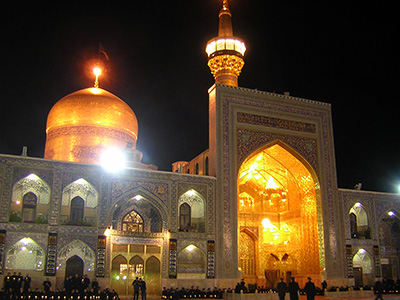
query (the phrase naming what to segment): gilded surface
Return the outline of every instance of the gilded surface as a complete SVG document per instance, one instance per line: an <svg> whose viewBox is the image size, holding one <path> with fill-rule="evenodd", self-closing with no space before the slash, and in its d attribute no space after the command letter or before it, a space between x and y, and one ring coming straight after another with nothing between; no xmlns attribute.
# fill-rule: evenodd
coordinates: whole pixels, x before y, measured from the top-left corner
<svg viewBox="0 0 400 300"><path fill-rule="evenodd" d="M305 166L294 156L277 144L256 153L244 162L239 170L238 187L238 220L241 231L239 238L239 262L244 273L248 275L255 275L262 276L265 270L278 270L282 272L290 271L293 275L308 274L318 275L321 267L319 258L320 254L319 248L323 246L323 242L319 243L318 234L317 209L317 199L314 179ZM254 253L243 246L256 247ZM259 237L251 233L255 232L254 227L258 227ZM260 270L261 274L254 274L256 269Z"/></svg>
<svg viewBox="0 0 400 300"><path fill-rule="evenodd" d="M136 116L130 107L124 102L116 96L104 90L96 88L88 88L73 93L63 98L54 105L48 116L46 133L45 158L49 159L89 163L99 163L101 153L105 148L110 147L124 149L129 142L135 150L138 133L138 125Z"/></svg>
<svg viewBox="0 0 400 300"><path fill-rule="evenodd" d="M209 59L208 64L212 74L216 77L221 74L231 74L237 77L240 75L242 67L244 66L244 60L238 56L226 54L224 55L219 55Z"/></svg>

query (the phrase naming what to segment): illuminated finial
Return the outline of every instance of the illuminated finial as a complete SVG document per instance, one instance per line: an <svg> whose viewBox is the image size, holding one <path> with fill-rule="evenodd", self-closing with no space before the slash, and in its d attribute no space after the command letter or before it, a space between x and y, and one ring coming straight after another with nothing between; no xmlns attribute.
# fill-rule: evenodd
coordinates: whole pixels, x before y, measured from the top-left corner
<svg viewBox="0 0 400 300"><path fill-rule="evenodd" d="M99 88L99 83L98 79L100 74L101 74L101 69L99 67L95 67L94 69L93 67L93 72L95 75L95 81L94 86L95 88Z"/></svg>

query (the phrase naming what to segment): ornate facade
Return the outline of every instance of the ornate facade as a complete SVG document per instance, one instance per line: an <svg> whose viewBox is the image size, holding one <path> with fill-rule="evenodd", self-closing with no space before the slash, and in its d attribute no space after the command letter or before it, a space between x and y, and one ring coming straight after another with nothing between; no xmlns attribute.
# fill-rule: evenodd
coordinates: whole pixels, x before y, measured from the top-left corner
<svg viewBox="0 0 400 300"><path fill-rule="evenodd" d="M56 104L60 112L76 110L66 122L57 123L60 119L54 109L49 117L47 132L46 159L0 154L0 281L9 272L30 273L33 287L41 287L44 278L49 277L54 287L62 288L66 276L78 274L96 278L102 287L111 287L121 295L132 294L132 279L140 276L147 280L148 294L159 295L163 286L182 287L233 287L242 278L250 284L274 287L279 277L295 277L302 285L309 275L317 282L327 280L329 285L370 285L379 277L395 278L399 277L400 223L400 196L393 194L337 189L331 108L327 103L237 87L237 79L244 62L244 43L232 34L228 4L225 0L220 15L220 35L208 43L209 64L217 83L209 89L209 148L189 162L181 161L174 163L171 172L162 172L141 163L141 153L135 149L138 129L135 114L116 96L97 88L106 98L101 100L98 94L83 90L65 97L69 101ZM129 166L115 173L107 171L99 164L101 152L111 145L119 147L129 155ZM227 56L240 61L240 68L223 59ZM85 101L101 109L101 113L92 111ZM125 113L118 113L118 107L123 108Z"/></svg>

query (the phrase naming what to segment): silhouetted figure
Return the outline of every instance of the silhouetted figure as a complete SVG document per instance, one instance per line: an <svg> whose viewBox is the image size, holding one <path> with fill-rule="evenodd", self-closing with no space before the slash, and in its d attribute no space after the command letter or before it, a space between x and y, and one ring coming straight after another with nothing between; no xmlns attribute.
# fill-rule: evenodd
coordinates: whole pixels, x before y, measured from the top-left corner
<svg viewBox="0 0 400 300"><path fill-rule="evenodd" d="M48 279L50 278L46 278L46 279L43 283L43 289L45 294L49 293L50 291L50 289L52 285L50 280Z"/></svg>
<svg viewBox="0 0 400 300"><path fill-rule="evenodd" d="M322 289L323 293L324 294L325 294L325 290L327 290L327 282L324 280L321 284Z"/></svg>
<svg viewBox="0 0 400 300"><path fill-rule="evenodd" d="M286 295L287 289L287 285L283 280L283 278L280 278L280 282L277 285L277 289L279 297L280 300L284 300Z"/></svg>
<svg viewBox="0 0 400 300"><path fill-rule="evenodd" d="M288 286L288 290L290 295L290 300L298 300L299 298L299 286L297 282L295 282L295 277L294 279L292 276L291 281Z"/></svg>
<svg viewBox="0 0 400 300"><path fill-rule="evenodd" d="M316 288L314 283L311 281L311 277L307 277L308 281L305 286L304 288L304 292L305 292L307 296L307 300L314 300L316 292Z"/></svg>
<svg viewBox="0 0 400 300"><path fill-rule="evenodd" d="M374 291L377 296L376 296L375 300L380 299L382 300L383 286L381 281L376 281L374 285Z"/></svg>
<svg viewBox="0 0 400 300"><path fill-rule="evenodd" d="M9 273L8 271L7 276L4 277L4 284L3 286L5 293L8 293L9 289L12 288L12 276L10 272Z"/></svg>
<svg viewBox="0 0 400 300"><path fill-rule="evenodd" d="M97 291L99 288L99 284L96 278L94 278L91 284L91 286L95 293L96 291L97 293Z"/></svg>
<svg viewBox="0 0 400 300"><path fill-rule="evenodd" d="M139 285L142 298L142 300L146 300L146 282L140 278L139 281Z"/></svg>
<svg viewBox="0 0 400 300"><path fill-rule="evenodd" d="M136 279L132 282L133 288L133 300L138 300L139 296L139 281L137 276Z"/></svg>
<svg viewBox="0 0 400 300"><path fill-rule="evenodd" d="M24 294L27 294L30 288L31 282L31 277L30 279L29 274L25 274L27 275L23 278L23 290Z"/></svg>

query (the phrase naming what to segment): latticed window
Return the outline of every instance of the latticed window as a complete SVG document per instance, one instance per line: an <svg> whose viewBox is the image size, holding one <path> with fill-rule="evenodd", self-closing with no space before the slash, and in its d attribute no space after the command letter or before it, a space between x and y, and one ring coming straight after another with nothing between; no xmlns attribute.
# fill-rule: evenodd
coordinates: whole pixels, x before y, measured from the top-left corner
<svg viewBox="0 0 400 300"><path fill-rule="evenodd" d="M142 218L139 214L134 211L132 211L126 215L123 219L122 225L122 229L123 231L134 232L143 232L143 227L144 227Z"/></svg>

